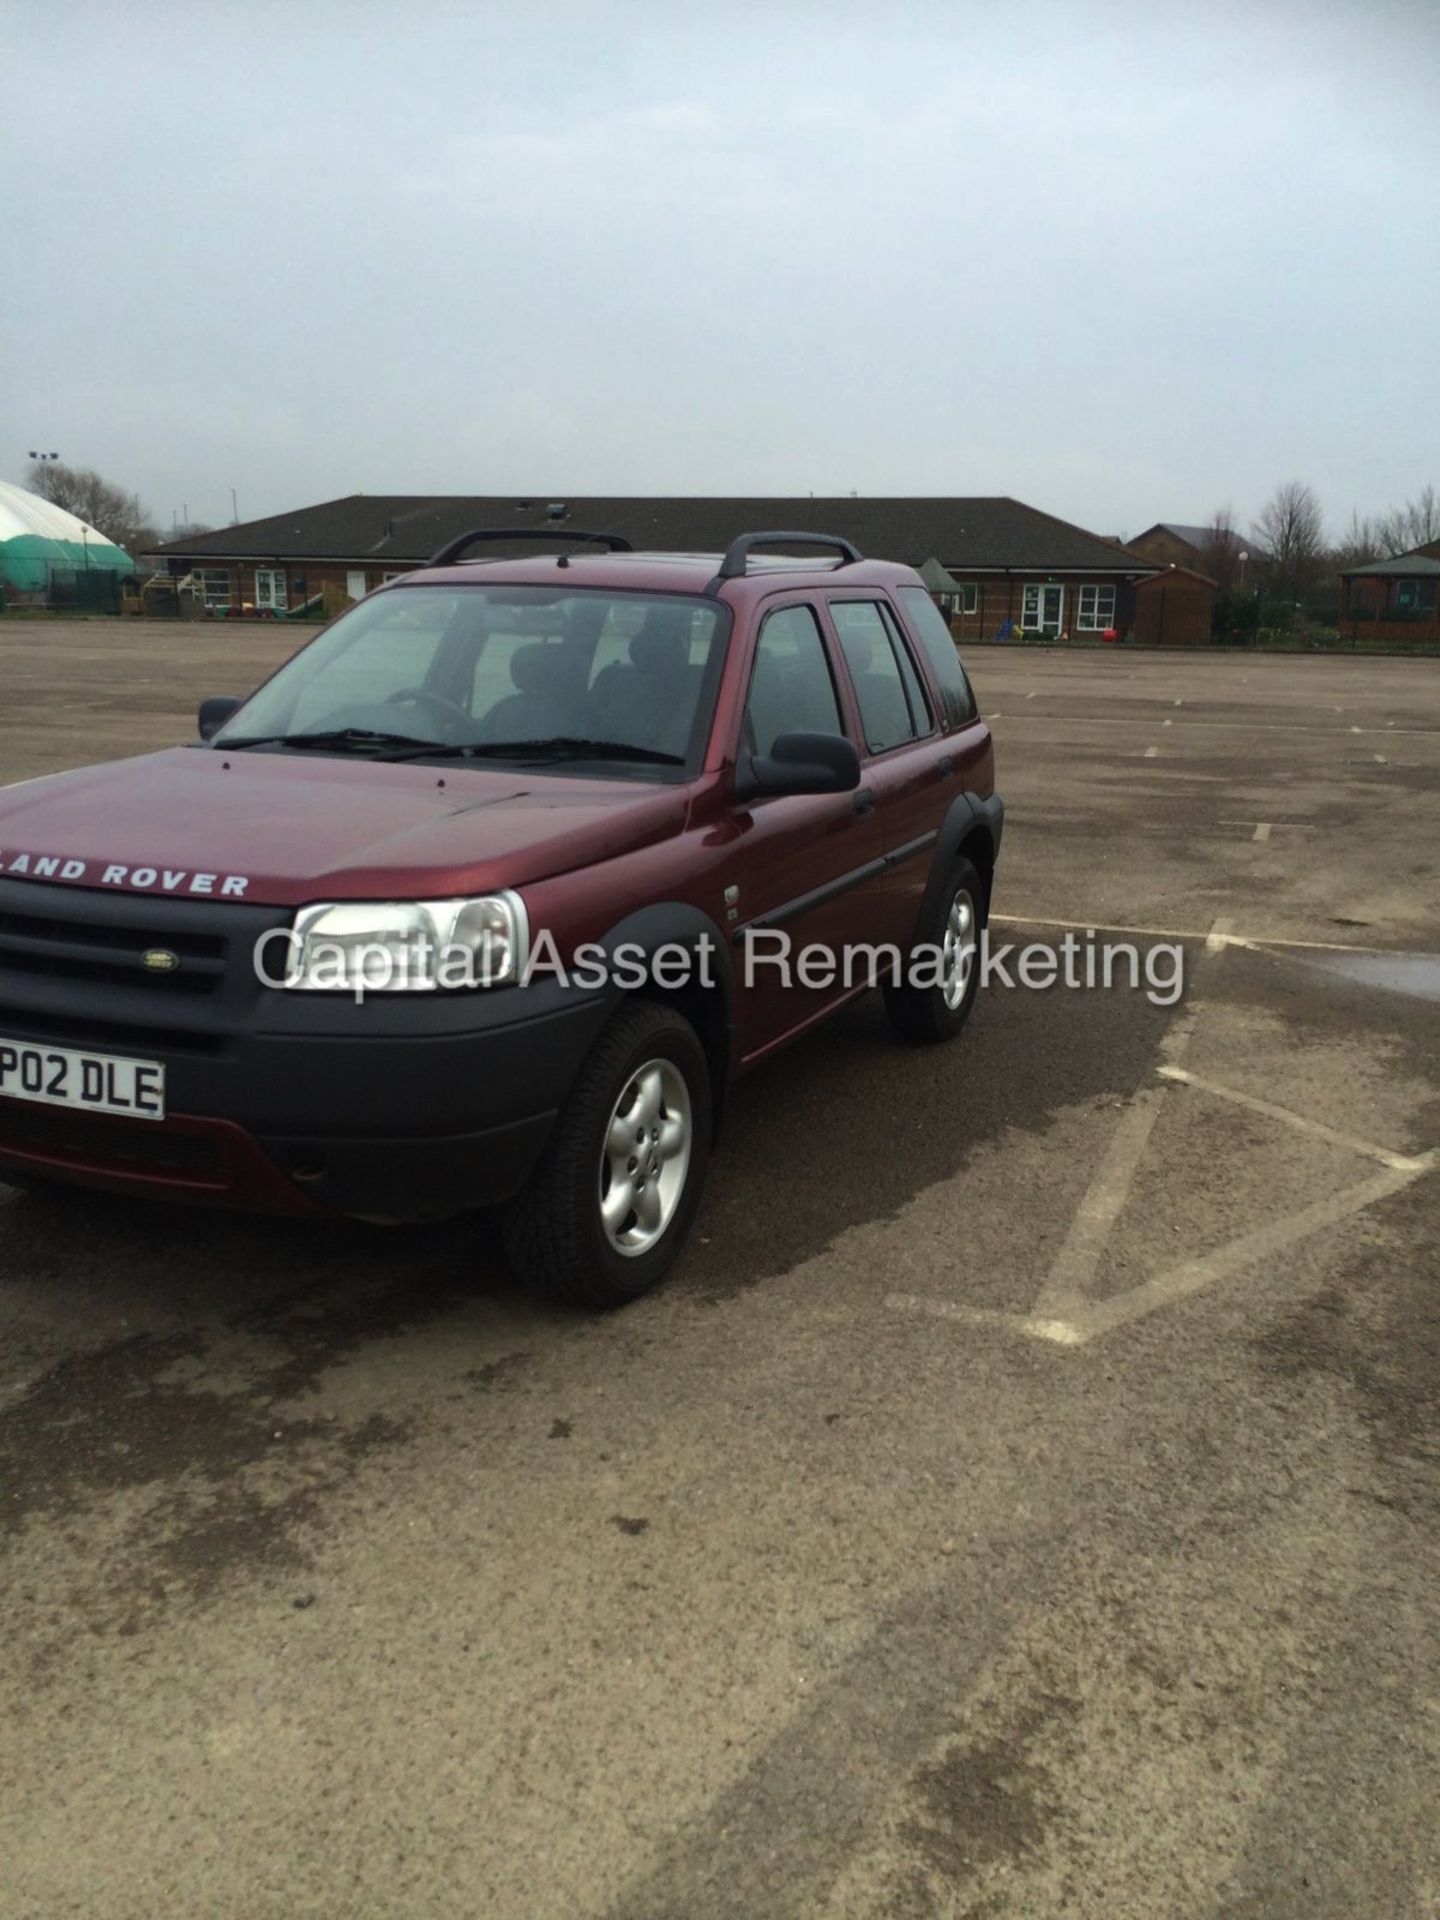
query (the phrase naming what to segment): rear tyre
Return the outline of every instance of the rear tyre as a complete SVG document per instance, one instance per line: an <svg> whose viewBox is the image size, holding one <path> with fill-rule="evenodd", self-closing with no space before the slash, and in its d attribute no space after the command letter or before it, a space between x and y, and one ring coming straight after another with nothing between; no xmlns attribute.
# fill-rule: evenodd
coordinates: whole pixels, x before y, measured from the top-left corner
<svg viewBox="0 0 1440 1920"><path fill-rule="evenodd" d="M711 1090L707 1059L695 1031L679 1013L654 1003L634 1001L616 1012L591 1048L532 1180L506 1213L504 1233L510 1263L522 1278L565 1304L605 1310L627 1304L655 1286L679 1256L698 1207L711 1145Z"/></svg>
<svg viewBox="0 0 1440 1920"><path fill-rule="evenodd" d="M937 888L923 909L914 944L906 960L906 982L884 986L886 1012L896 1033L918 1044L935 1044L955 1038L968 1019L980 982L980 940L988 910L987 890L973 862L961 857L952 864L941 887ZM912 965L919 971L919 984L910 982Z"/></svg>

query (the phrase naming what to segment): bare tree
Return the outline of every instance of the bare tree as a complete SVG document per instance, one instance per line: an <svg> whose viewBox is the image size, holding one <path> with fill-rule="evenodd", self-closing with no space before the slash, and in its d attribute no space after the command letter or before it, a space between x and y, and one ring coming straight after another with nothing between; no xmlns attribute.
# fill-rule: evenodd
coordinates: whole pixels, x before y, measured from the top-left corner
<svg viewBox="0 0 1440 1920"><path fill-rule="evenodd" d="M1386 556L1387 549L1379 518L1361 515L1353 509L1350 524L1332 550L1333 567L1337 573L1365 565Z"/></svg>
<svg viewBox="0 0 1440 1920"><path fill-rule="evenodd" d="M1382 548L1382 557L1394 557L1440 539L1440 494L1433 485L1427 485L1415 499L1377 518L1376 529Z"/></svg>
<svg viewBox="0 0 1440 1920"><path fill-rule="evenodd" d="M1215 510L1207 527L1201 549L1201 570L1214 580L1221 593L1229 593L1237 586L1240 574L1239 556L1244 547L1244 541L1234 527L1232 510L1228 505Z"/></svg>
<svg viewBox="0 0 1440 1920"><path fill-rule="evenodd" d="M34 493L78 517L115 544L134 554L148 543L154 545L156 537L142 509L138 497L109 482L92 469L74 469L62 463L36 462L28 472L25 485Z"/></svg>
<svg viewBox="0 0 1440 1920"><path fill-rule="evenodd" d="M1292 605L1299 603L1322 571L1325 557L1323 518L1318 497L1309 485L1296 479L1278 486L1256 521L1256 536L1267 556L1263 567L1272 591Z"/></svg>

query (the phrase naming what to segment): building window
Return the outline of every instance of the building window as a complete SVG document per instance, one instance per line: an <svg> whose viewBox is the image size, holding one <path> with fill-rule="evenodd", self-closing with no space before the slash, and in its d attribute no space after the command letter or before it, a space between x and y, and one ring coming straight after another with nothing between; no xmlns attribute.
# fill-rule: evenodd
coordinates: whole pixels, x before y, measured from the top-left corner
<svg viewBox="0 0 1440 1920"><path fill-rule="evenodd" d="M1433 613L1436 602L1436 589L1434 580L1400 579L1395 582L1395 609L1419 615Z"/></svg>
<svg viewBox="0 0 1440 1920"><path fill-rule="evenodd" d="M1114 586L1091 585L1079 587L1079 599L1076 625L1080 631L1104 631L1114 628L1116 592Z"/></svg>
<svg viewBox="0 0 1440 1920"><path fill-rule="evenodd" d="M194 587L206 609L228 609L232 601L232 579L229 569L196 569L192 575Z"/></svg>
<svg viewBox="0 0 1440 1920"><path fill-rule="evenodd" d="M256 608L279 612L285 610L288 603L285 571L277 569L257 569L255 577L256 587Z"/></svg>
<svg viewBox="0 0 1440 1920"><path fill-rule="evenodd" d="M979 600L979 587L976 583L963 584L957 593L947 593L940 596L941 602L947 612L952 615L973 615L978 612Z"/></svg>

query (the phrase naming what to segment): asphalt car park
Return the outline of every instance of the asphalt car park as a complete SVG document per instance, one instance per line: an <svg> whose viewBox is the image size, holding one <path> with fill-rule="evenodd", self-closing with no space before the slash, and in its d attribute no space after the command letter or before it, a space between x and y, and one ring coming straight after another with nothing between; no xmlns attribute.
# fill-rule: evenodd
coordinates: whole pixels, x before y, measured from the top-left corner
<svg viewBox="0 0 1440 1920"><path fill-rule="evenodd" d="M7 1599L0 1665L0 1915L606 1916L1422 1916L1437 1911L1440 1760L1434 1253L1440 1189L1440 681L1433 661L980 649L970 660L1009 809L992 944L1100 938L1184 951L1185 995L1168 1007L1137 991L989 989L957 1046L923 1054L896 1044L869 1000L741 1084L692 1246L670 1284L620 1315L588 1320L540 1307L504 1276L482 1227L383 1230L163 1211L87 1194L0 1195L0 1501ZM275 626L0 625L0 779L19 779L187 737L200 695L243 691L298 640Z"/></svg>

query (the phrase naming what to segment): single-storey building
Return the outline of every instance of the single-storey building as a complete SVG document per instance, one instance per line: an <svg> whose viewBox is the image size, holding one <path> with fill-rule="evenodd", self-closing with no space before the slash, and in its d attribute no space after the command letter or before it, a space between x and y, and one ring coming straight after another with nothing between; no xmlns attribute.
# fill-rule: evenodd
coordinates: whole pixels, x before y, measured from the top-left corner
<svg viewBox="0 0 1440 1920"><path fill-rule="evenodd" d="M212 613L239 611L281 615L328 610L424 563L443 543L474 527L552 528L562 541L567 527L622 533L642 549L718 552L740 531L768 528L806 528L849 537L865 554L920 565L935 560L949 581L939 594L959 636L995 638L1023 629L1058 636L1134 632L1139 612L1136 589L1156 569L1126 548L1009 497L835 498L385 496L355 495L163 545L151 557L173 577L191 579L196 602ZM1179 600L1171 610L1166 640L1181 639ZM1193 638L1208 638L1208 613Z"/></svg>
<svg viewBox="0 0 1440 1920"><path fill-rule="evenodd" d="M1340 629L1356 640L1440 640L1440 539L1396 557L1345 571L1341 573Z"/></svg>

